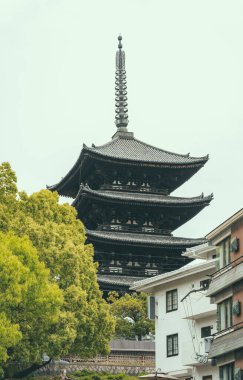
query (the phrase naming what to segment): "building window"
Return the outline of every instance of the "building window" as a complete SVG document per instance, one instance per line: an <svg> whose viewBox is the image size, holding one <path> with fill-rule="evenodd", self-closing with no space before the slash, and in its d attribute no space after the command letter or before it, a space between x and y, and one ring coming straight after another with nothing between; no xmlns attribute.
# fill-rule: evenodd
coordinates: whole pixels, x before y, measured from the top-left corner
<svg viewBox="0 0 243 380"><path fill-rule="evenodd" d="M170 312L178 309L178 296L177 289L176 289L166 292L166 312Z"/></svg>
<svg viewBox="0 0 243 380"><path fill-rule="evenodd" d="M205 326L207 327L202 327L201 330L201 338L203 338L211 336L211 330L212 326Z"/></svg>
<svg viewBox="0 0 243 380"><path fill-rule="evenodd" d="M219 367L219 376L220 380L233 380L234 378L234 363L232 363Z"/></svg>
<svg viewBox="0 0 243 380"><path fill-rule="evenodd" d="M175 356L178 355L178 334L174 334L172 335L168 335L167 338L167 357Z"/></svg>
<svg viewBox="0 0 243 380"><path fill-rule="evenodd" d="M218 326L217 327L218 331L221 331L228 328L232 326L232 298L229 298L225 300L217 305L218 322Z"/></svg>
<svg viewBox="0 0 243 380"><path fill-rule="evenodd" d="M230 237L229 237L224 240L218 245L219 247L219 252L220 268L222 268L230 263L231 260L230 259L231 242Z"/></svg>
<svg viewBox="0 0 243 380"><path fill-rule="evenodd" d="M202 380L212 380L212 375L207 375L209 376L204 376L203 375Z"/></svg>

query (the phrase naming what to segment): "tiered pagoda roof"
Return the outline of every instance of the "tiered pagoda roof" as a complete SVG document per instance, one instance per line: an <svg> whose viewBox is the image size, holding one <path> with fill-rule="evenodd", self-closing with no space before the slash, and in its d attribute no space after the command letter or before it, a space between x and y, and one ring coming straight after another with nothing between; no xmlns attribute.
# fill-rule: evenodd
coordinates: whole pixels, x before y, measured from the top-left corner
<svg viewBox="0 0 243 380"><path fill-rule="evenodd" d="M127 289L137 279L176 269L188 262L189 258L182 258L181 254L186 248L205 243L206 239L197 239L174 237L172 232L194 216L212 201L213 195L206 196L202 195L188 198L170 196L171 192L178 188L200 169L208 161L208 156L196 157L174 153L149 145L135 138L133 133L127 130L128 122L126 75L125 66L125 53L122 49L122 36L118 36L119 43L116 55L116 114L115 123L117 127L117 131L109 142L100 146L93 145L89 147L84 144L78 159L72 168L60 182L47 188L62 195L74 198L73 205L77 210L78 216L85 223L88 242L93 243L95 250L95 258L99 263L99 272L98 277L101 288L106 291L114 289L119 290Z"/></svg>
<svg viewBox="0 0 243 380"><path fill-rule="evenodd" d="M166 171L169 169L175 171L179 169L181 178L175 178L171 181L166 172L165 179L167 182L168 193L170 193L180 186L185 182L200 169L201 169L208 160L209 156L197 157L191 157L189 153L184 155L178 154L163 150L145 143L139 140L135 139L133 133L127 132L120 132L118 131L108 143L100 146L95 146L89 147L84 144L78 159L69 172L56 184L47 188L53 191L57 191L62 195L74 198L78 191L80 182L85 182L87 174L91 166L95 166L95 162L97 161L112 165L117 165L137 167L148 167ZM82 171L80 170L82 166Z"/></svg>

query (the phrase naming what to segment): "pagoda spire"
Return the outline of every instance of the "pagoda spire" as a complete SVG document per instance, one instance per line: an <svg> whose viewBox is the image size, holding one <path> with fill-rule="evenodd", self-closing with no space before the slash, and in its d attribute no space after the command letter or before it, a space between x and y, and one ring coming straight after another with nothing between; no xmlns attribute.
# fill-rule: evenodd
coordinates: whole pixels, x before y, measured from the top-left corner
<svg viewBox="0 0 243 380"><path fill-rule="evenodd" d="M115 110L116 114L115 119L115 123L118 129L118 131L122 131L126 132L128 123L127 94L126 78L125 63L125 53L122 49L122 37L120 34L118 37L119 44L118 42L118 50L116 53L116 72L115 81L116 99L115 97L116 103L116 108Z"/></svg>

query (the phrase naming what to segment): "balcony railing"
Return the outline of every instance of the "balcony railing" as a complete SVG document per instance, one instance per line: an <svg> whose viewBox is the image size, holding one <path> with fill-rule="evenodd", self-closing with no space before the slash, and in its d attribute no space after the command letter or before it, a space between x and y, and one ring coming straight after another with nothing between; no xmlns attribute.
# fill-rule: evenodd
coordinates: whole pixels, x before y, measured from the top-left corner
<svg viewBox="0 0 243 380"><path fill-rule="evenodd" d="M210 275L213 278L215 278L232 269L236 267L243 262L243 256L241 256L236 259L230 262L230 263L223 267L218 270Z"/></svg>
<svg viewBox="0 0 243 380"><path fill-rule="evenodd" d="M213 335L214 339L213 339L211 348L208 357L211 358L216 358L222 355L222 354L226 354L230 352L234 352L235 350L242 349L243 345L243 322L241 322L237 324L229 327L214 334Z"/></svg>
<svg viewBox="0 0 243 380"><path fill-rule="evenodd" d="M142 186L131 185L113 184L103 184L101 187L102 190L114 190L132 192L140 192L157 194L168 195L169 190L166 188L158 188Z"/></svg>
<svg viewBox="0 0 243 380"><path fill-rule="evenodd" d="M243 329L243 321L242 321L237 324L231 326L227 328L217 332L212 335L214 339L216 339L220 337L230 333L237 330L242 329ZM242 333L243 335L243 332Z"/></svg>
<svg viewBox="0 0 243 380"><path fill-rule="evenodd" d="M171 232L167 229L161 229L153 227L144 226L138 227L140 226L128 225L119 225L121 224L113 225L103 225L99 224L98 226L98 230L103 231L117 231L124 232L137 233L141 233L154 234L171 236Z"/></svg>
<svg viewBox="0 0 243 380"><path fill-rule="evenodd" d="M123 276L142 277L152 277L157 275L161 273L163 271L156 269L152 269L144 267L139 266L137 269L133 267L125 267L127 268L109 265L109 267L107 267L99 266L98 270L98 274L103 274L110 275L115 274L119 275L119 277Z"/></svg>
<svg viewBox="0 0 243 380"><path fill-rule="evenodd" d="M211 297L217 294L227 287L229 287L235 283L243 279L243 256L240 256L240 257L230 263L217 271L210 275L212 280L209 287L207 294L207 296Z"/></svg>

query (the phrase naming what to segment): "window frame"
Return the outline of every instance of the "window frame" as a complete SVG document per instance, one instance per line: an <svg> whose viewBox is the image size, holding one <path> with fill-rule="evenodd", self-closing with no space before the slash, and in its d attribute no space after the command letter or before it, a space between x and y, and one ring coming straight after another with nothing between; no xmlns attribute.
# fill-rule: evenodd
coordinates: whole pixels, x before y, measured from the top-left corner
<svg viewBox="0 0 243 380"><path fill-rule="evenodd" d="M166 337L166 345L167 351L166 349L167 357L179 356L179 342L178 333L174 334L168 335ZM171 339L172 348L171 351L173 353L169 354L169 340ZM174 340L176 337L177 338L176 345Z"/></svg>
<svg viewBox="0 0 243 380"><path fill-rule="evenodd" d="M232 303L233 301L231 296L223 301L217 304L217 313L218 315L217 320L218 318L217 329L218 331L222 331L231 327L232 327L233 323L233 318Z"/></svg>
<svg viewBox="0 0 243 380"><path fill-rule="evenodd" d="M178 310L178 290L177 288L175 289L171 289L173 290L166 291L166 313L172 312ZM169 296L171 296L171 309L169 308L169 304L168 299L169 301ZM176 303L173 302L173 295L176 294ZM173 305L176 304L176 306Z"/></svg>
<svg viewBox="0 0 243 380"><path fill-rule="evenodd" d="M230 264L231 260L231 240L230 236L228 236L222 241L218 244L219 250L219 263L220 269Z"/></svg>
<svg viewBox="0 0 243 380"><path fill-rule="evenodd" d="M235 367L234 362L232 362L225 365L219 367L219 379L222 380L233 380L234 378L234 371Z"/></svg>
<svg viewBox="0 0 243 380"><path fill-rule="evenodd" d="M212 327L210 324L209 326L205 326L201 327L201 338L205 338L210 336L212 335L211 332ZM205 332L208 330L206 330L207 328L210 333L206 335Z"/></svg>

